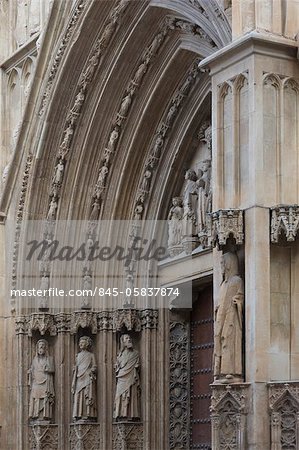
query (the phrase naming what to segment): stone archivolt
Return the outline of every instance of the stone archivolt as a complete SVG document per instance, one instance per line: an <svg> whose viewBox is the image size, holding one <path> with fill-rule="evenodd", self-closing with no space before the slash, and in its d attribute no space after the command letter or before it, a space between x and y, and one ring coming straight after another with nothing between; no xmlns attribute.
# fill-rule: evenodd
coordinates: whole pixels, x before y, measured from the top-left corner
<svg viewBox="0 0 299 450"><path fill-rule="evenodd" d="M157 329L158 325L158 310L147 309L145 310L126 310L104 311L97 312L85 311L76 311L72 313L60 313L56 314L44 313L33 313L29 315L18 316L15 321L16 334L25 334L31 337L34 331L38 331L42 335L49 334L52 336L66 332L72 334L76 334L79 328L90 328L93 334L103 331L110 331L115 332L123 330L125 328L129 331L134 331L139 332L144 329Z"/></svg>

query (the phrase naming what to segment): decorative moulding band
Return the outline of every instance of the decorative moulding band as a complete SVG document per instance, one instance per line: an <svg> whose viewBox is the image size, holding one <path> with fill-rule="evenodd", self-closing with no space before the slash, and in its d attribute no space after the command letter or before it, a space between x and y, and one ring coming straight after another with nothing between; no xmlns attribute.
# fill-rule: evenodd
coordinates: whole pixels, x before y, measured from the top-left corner
<svg viewBox="0 0 299 450"><path fill-rule="evenodd" d="M158 310L150 309L139 310L133 309L123 309L112 311L77 311L70 313L60 313L56 314L46 313L33 313L26 315L18 316L15 321L16 329L16 334L24 334L30 336L36 331L42 335L49 334L53 336L63 332L72 334L76 334L79 328L90 328L93 334L103 331L109 331L116 332L124 329L128 331L134 331L139 332L144 329L157 329L158 325Z"/></svg>

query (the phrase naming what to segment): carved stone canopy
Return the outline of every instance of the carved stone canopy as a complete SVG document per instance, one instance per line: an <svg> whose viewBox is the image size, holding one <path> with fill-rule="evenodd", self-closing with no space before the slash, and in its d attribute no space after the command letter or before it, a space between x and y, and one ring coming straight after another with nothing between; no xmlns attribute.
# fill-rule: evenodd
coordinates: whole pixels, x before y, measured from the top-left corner
<svg viewBox="0 0 299 450"><path fill-rule="evenodd" d="M60 333L65 332L73 334L77 333L79 328L90 328L93 334L103 331L110 331L115 332L120 331L124 327L129 331L135 331L139 332L144 329L156 329L158 326L158 310L148 309L143 310L129 309L131 310L123 309L122 310L106 311L75 311L71 313L60 313L56 314L46 313L34 313L17 317L15 321L16 334L25 334L32 337L33 332L37 331L42 335L48 334L54 336Z"/></svg>
<svg viewBox="0 0 299 450"><path fill-rule="evenodd" d="M299 205L277 205L271 209L271 243L278 243L282 235L285 236L287 242L292 242L296 239L299 226Z"/></svg>
<svg viewBox="0 0 299 450"><path fill-rule="evenodd" d="M235 241L236 245L242 245L244 242L244 229L243 210L237 209L221 209L211 214L211 243L215 246L222 246L226 245L229 238L232 237Z"/></svg>

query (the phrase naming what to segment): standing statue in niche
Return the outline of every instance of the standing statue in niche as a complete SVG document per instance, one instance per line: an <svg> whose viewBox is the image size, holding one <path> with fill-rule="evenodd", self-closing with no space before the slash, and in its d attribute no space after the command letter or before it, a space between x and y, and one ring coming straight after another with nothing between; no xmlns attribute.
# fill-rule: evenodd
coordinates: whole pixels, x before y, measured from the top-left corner
<svg viewBox="0 0 299 450"><path fill-rule="evenodd" d="M95 421L97 417L96 398L96 376L97 368L94 354L89 351L93 341L87 336L80 337L79 344L80 351L76 356L76 363L73 372L72 392L73 396L73 421Z"/></svg>
<svg viewBox="0 0 299 450"><path fill-rule="evenodd" d="M243 281L239 275L238 266L238 259L236 254L229 252L222 255L221 266L223 280L220 289L219 304L216 308L215 313L214 345L214 376L215 382L228 383L242 381L242 341L243 319L244 290Z"/></svg>
<svg viewBox="0 0 299 450"><path fill-rule="evenodd" d="M182 241L182 230L183 206L182 197L174 197L172 200L172 206L170 209L168 216L168 248L170 251L171 257L181 252L182 248L180 245ZM177 246L177 249L173 248Z"/></svg>
<svg viewBox="0 0 299 450"><path fill-rule="evenodd" d="M133 344L131 338L128 334L121 335L120 343L121 347L117 359L115 366L117 383L116 386L116 391L114 407L114 413L113 415L115 419L125 419L133 420L140 419L140 386L139 369L140 365L139 356L139 352L133 348Z"/></svg>
<svg viewBox="0 0 299 450"><path fill-rule="evenodd" d="M193 235L195 231L194 228L196 224L196 206L198 194L198 185L197 181L198 179L196 174L193 169L186 170L185 179L186 181L184 190L183 199L183 204L185 224L184 235L189 235L189 236Z"/></svg>
<svg viewBox="0 0 299 450"><path fill-rule="evenodd" d="M211 184L211 164L210 160L206 160L202 162L202 170L200 170L197 185L198 183L198 199L197 218L198 232L199 234L207 232L207 213L211 212L212 203Z"/></svg>
<svg viewBox="0 0 299 450"><path fill-rule="evenodd" d="M38 422L49 423L53 420L54 398L55 398L53 377L54 379L54 363L53 359L49 354L47 341L41 338L36 345L36 354L32 362L31 367L28 372L29 378L30 393L29 408L29 418L33 421Z"/></svg>

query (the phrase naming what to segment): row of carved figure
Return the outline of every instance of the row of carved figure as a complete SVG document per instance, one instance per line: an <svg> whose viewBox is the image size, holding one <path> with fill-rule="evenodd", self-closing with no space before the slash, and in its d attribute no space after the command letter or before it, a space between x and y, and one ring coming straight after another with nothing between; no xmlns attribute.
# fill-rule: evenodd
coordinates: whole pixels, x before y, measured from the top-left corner
<svg viewBox="0 0 299 450"><path fill-rule="evenodd" d="M183 197L173 197L172 204L168 216L168 247L171 256L175 256L183 251L190 251L189 238L193 238L195 247L200 243L204 248L207 244L208 228L207 218L212 209L211 172L211 160L205 160L202 164L202 169L199 169L198 174L192 169L187 170L185 176L185 183ZM187 241L187 245L183 244Z"/></svg>
<svg viewBox="0 0 299 450"><path fill-rule="evenodd" d="M140 419L140 385L139 370L140 366L139 357L139 352L133 348L132 338L127 334L123 334L120 340L120 350L115 364L116 382L116 390L113 415L116 420L122 419L131 420ZM29 419L34 423L49 423L53 421L55 400L54 381L55 366L53 357L49 355L48 343L44 338L36 343L36 354L28 371L30 388ZM72 414L74 422L79 421L83 422L96 421L97 417L97 406L96 389L97 367L95 357L91 350L92 340L86 336L82 336L79 341L79 352L76 356L71 390L73 399L73 405Z"/></svg>

